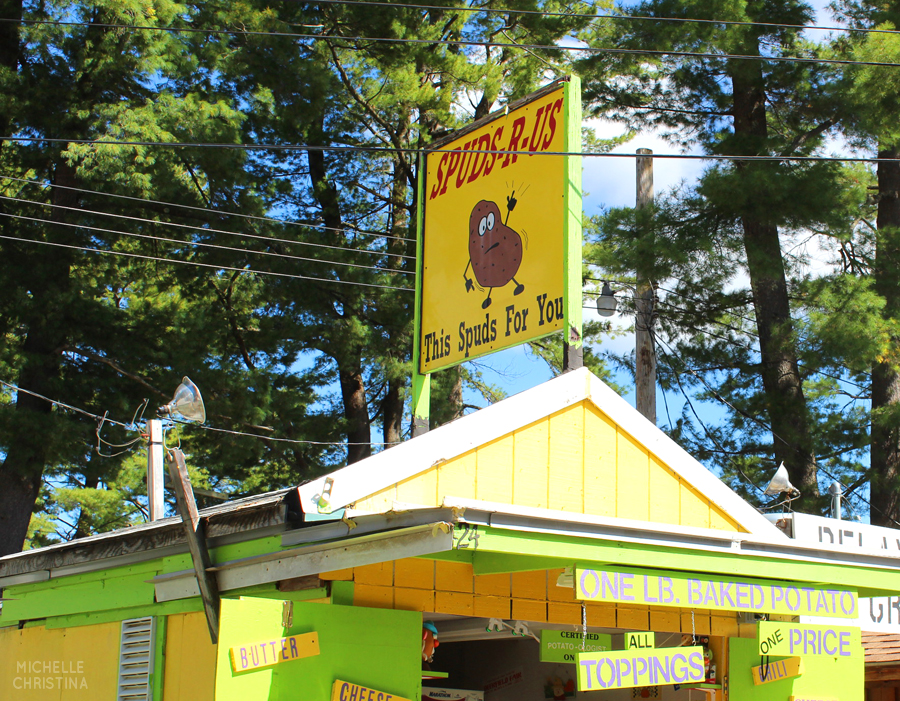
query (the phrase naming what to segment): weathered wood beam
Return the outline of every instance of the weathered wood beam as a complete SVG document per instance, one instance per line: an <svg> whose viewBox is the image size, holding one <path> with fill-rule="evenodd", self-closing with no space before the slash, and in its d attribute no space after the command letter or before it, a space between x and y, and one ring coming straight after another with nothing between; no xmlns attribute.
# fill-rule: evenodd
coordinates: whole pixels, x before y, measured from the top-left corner
<svg viewBox="0 0 900 701"><path fill-rule="evenodd" d="M181 515L194 569L205 611L209 629L211 641L214 645L218 643L220 601L215 573L210 571L212 565L197 507L182 451L176 448L168 451L166 463L175 492L178 510Z"/></svg>

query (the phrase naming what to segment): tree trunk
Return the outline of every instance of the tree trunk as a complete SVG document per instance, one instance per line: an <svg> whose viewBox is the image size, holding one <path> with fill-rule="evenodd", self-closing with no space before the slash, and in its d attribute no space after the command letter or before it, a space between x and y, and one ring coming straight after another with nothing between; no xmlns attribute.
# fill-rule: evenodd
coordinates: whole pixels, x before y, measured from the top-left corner
<svg viewBox="0 0 900 701"><path fill-rule="evenodd" d="M362 370L362 350L350 339L331 338L329 349L323 349L337 362L345 420L347 424L348 465L371 455L370 418L368 408L364 377ZM329 177L324 152L320 150L309 150L308 157L310 174L316 199L322 211L323 222L336 237L343 228L339 194L337 188ZM322 114L310 141L311 145L322 145L324 141L324 114ZM341 326L335 324L335 332L339 333ZM351 313L345 309L345 314Z"/></svg>
<svg viewBox="0 0 900 701"><path fill-rule="evenodd" d="M345 415L348 426L347 430L348 448L348 465L368 457L371 453L370 420L361 364L357 364L356 368L340 367L339 372L339 377Z"/></svg>
<svg viewBox="0 0 900 701"><path fill-rule="evenodd" d="M30 290L31 294L30 308L25 321L25 339L22 350L23 364L18 375L18 387L50 398L56 394L54 383L59 376L61 365L61 350L65 345L69 326L67 297L69 292L71 253L57 250L32 259L26 252L23 263L31 274ZM0 553L0 557L20 551L24 544L31 515L40 490L44 468L49 459L47 433L53 430L50 424L51 403L25 392L18 392L16 399L16 422L21 427L0 468ZM58 184L70 186L76 184L73 168L62 163L57 166L55 179ZM51 223L46 230L46 239L72 243L72 233L63 227L54 227ZM67 206L78 204L74 191L54 188L53 203ZM61 222L65 210L55 209L50 218Z"/></svg>
<svg viewBox="0 0 900 701"><path fill-rule="evenodd" d="M900 407L900 375L892 364L885 362L875 362L872 374L872 409L870 486L871 524L894 527L900 518L900 427L897 412ZM877 167L878 186L877 235L875 273L875 289L885 300L884 315L888 318L900 318L900 287L896 274L900 266L900 163L880 160ZM900 158L900 146L880 150L878 158L891 159ZM894 338L891 345L896 345L900 339Z"/></svg>
<svg viewBox="0 0 900 701"><path fill-rule="evenodd" d="M792 483L802 494L797 504L800 509L814 512L820 510L816 463L808 422L808 412L796 355L793 346L791 316L785 270L777 227L751 214L742 216L743 236L761 350L761 375L768 408L776 464L784 462ZM732 63L733 111L736 148L741 152L753 155L766 153L768 136L765 83L760 62L746 61ZM763 181L758 172L768 167L765 163L737 162L737 168L750 188ZM758 54L758 43L750 42L746 48Z"/></svg>

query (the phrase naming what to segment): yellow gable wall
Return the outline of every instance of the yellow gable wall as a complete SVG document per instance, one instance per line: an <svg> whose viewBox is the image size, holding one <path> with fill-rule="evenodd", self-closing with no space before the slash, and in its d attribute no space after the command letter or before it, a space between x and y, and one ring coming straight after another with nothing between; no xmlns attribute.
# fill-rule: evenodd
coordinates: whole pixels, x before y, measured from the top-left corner
<svg viewBox="0 0 900 701"><path fill-rule="evenodd" d="M744 530L723 511L679 477L589 401L586 400L441 464L357 502L356 508L366 512L379 513L391 510L394 501L439 507L444 496L450 496L588 514L731 531Z"/></svg>

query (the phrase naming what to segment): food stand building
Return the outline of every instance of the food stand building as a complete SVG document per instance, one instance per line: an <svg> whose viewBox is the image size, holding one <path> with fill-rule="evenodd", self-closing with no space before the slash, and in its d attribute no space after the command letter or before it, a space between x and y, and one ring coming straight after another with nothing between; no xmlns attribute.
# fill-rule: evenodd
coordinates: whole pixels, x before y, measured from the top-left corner
<svg viewBox="0 0 900 701"><path fill-rule="evenodd" d="M212 645L180 519L171 519L0 558L0 698L71 701L79 699L379 701L466 696L432 688L472 690L468 698L501 701L571 698L770 701L810 699L864 699L863 648L841 630L857 612L857 598L900 593L897 553L886 549L850 551L790 539L587 370L577 370L307 484L201 511L221 602L218 644ZM791 655L760 658L757 640L760 619L783 624L786 638L799 615L837 616L831 641ZM707 638L716 680L688 682L691 659L676 648ZM625 662L572 660L586 630L590 641L606 641L615 651L639 641L629 653L612 652ZM433 621L440 641L430 670L422 671L422 621ZM584 691L586 672L596 690Z"/></svg>

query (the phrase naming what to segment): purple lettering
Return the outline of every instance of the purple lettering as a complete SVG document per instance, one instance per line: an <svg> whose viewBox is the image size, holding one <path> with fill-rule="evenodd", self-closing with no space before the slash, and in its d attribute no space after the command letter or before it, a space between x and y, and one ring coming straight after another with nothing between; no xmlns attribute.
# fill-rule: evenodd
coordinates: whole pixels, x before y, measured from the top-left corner
<svg viewBox="0 0 900 701"><path fill-rule="evenodd" d="M633 581L634 575L629 573L622 573L620 576L621 598L624 601L634 601L635 599L634 595L630 591L633 586Z"/></svg>
<svg viewBox="0 0 900 701"><path fill-rule="evenodd" d="M596 571L592 570L584 570L579 583L582 593L586 599L592 599L596 598L600 589L600 581ZM594 581L593 586L593 590L589 592L586 585L586 581L589 576L593 578Z"/></svg>
<svg viewBox="0 0 900 701"><path fill-rule="evenodd" d="M687 667L687 658L682 654L675 654L672 658L671 666L672 672L672 679L676 682L684 682L688 680L689 674ZM681 670L682 674L679 674L675 664L680 660L682 664Z"/></svg>
<svg viewBox="0 0 900 701"><path fill-rule="evenodd" d="M591 689L592 685L591 678L591 667L593 663L592 661L581 660L579 663L584 670L586 675L586 679L585 688L587 690ZM599 663L599 661L597 664L599 668ZM598 675L600 670L598 668Z"/></svg>
<svg viewBox="0 0 900 701"><path fill-rule="evenodd" d="M702 594L700 590L701 584L699 580L689 579L687 580L688 586L688 604L697 604L702 602Z"/></svg>

